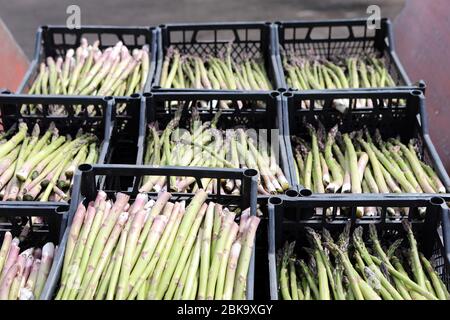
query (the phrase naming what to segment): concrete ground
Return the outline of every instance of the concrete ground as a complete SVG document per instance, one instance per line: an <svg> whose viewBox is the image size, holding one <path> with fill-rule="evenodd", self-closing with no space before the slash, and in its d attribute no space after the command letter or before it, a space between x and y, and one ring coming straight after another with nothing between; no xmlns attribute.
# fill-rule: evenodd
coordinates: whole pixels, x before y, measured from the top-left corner
<svg viewBox="0 0 450 320"><path fill-rule="evenodd" d="M0 0L0 16L8 27L20 46L29 58L33 56L35 32L39 25L48 24L65 24L68 17L65 9L72 4L77 4L81 10L81 24L137 25L156 25L171 22L244 21L254 20L259 21L267 21L307 19L352 18L368 16L366 12L367 7L374 4L380 6L382 16L393 18L399 13L405 0L280 0L276 1L270 0L140 0L111 0L107 1L91 0L14 0Z"/></svg>

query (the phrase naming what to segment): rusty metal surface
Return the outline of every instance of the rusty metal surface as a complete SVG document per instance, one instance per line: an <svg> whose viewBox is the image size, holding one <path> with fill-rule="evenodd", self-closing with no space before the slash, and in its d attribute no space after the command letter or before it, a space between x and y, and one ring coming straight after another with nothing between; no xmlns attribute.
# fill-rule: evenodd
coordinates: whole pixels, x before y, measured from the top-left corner
<svg viewBox="0 0 450 320"><path fill-rule="evenodd" d="M28 68L28 60L21 49L18 45L5 25L0 18L0 41L1 45L0 56L0 88L7 88L11 90L16 90Z"/></svg>
<svg viewBox="0 0 450 320"><path fill-rule="evenodd" d="M407 0L404 8L394 22L394 29L396 44L396 49L405 68L412 81L423 79L427 82L426 97L431 137L438 151L447 170L450 171L450 61L449 57L450 47L450 0Z"/></svg>

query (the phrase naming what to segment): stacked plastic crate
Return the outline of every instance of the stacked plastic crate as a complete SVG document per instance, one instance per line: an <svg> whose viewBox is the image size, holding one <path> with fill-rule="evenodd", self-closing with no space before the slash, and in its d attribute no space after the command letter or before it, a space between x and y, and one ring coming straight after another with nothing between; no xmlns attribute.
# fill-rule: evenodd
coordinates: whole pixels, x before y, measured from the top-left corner
<svg viewBox="0 0 450 320"><path fill-rule="evenodd" d="M67 211L61 220L61 244L41 299L53 299L59 286L69 229L78 204L93 201L98 190L104 190L112 198L116 192L126 192L133 199L142 191L153 200L162 189L171 192L171 199L190 201L196 190L203 188L208 192L208 200L243 210L249 207L261 220L256 237L247 284L246 297L250 299L278 299L280 288L276 262L277 254L287 241L298 241L294 249L298 257L307 257L305 250L307 226L319 231L326 227L334 236L345 228L374 225L388 241L405 236L401 221L411 221L421 252L431 261L447 286L448 254L448 209L445 203L449 198L450 180L429 137L423 82L412 84L396 55L390 22L383 18L379 29L369 29L365 20L360 20L171 24L154 27L105 27L89 26L72 30L58 26L43 26L37 32L35 57L17 94L3 92L0 99L3 128L8 129L21 119L30 126L37 122L48 127L53 121L62 134L75 134L79 128L95 133L102 142L98 165L82 164L66 191L72 199L49 203L55 212ZM62 90L49 95L42 83L42 63L70 56L80 47L106 52L119 43L130 53L146 48L149 68L136 86L132 78L120 79L121 85L105 96L105 90ZM194 153L179 153L179 148L185 144L183 133L188 136L211 128L216 130L208 140L209 145L193 145ZM418 173L413 171L408 161L398 164L391 148L401 144L413 153L412 161L420 167ZM5 202L12 211L22 205L39 207L49 204L36 201ZM381 176L386 185L368 187L367 170ZM365 148L364 141L373 137L376 146L373 154ZM425 185L418 183L417 174L425 174ZM171 136L172 140L169 144L154 141ZM242 150L234 149L232 140L242 138L237 144ZM413 138L415 150L407 148ZM209 159L195 160L206 153ZM331 130L334 141L326 139ZM73 95L88 93L95 97ZM350 170L350 164L356 164L356 170ZM252 149L247 142L262 149ZM223 141L219 147L211 142Z"/></svg>

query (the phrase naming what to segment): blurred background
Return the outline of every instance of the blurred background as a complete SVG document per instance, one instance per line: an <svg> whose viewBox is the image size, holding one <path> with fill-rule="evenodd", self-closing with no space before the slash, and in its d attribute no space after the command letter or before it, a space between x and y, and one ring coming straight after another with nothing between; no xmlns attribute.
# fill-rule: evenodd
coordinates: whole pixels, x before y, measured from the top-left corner
<svg viewBox="0 0 450 320"><path fill-rule="evenodd" d="M150 0L116 0L100 1L84 0L80 1L68 0L0 0L0 16L29 59L33 56L35 32L39 25L48 24L65 24L67 19L66 8L73 3L81 7L81 24L138 25L155 25L171 22L245 21L253 20L268 21L306 19L355 18L368 16L366 10L369 5L378 5L381 9L381 15L392 19L398 15L404 4L404 0L276 0Z"/></svg>

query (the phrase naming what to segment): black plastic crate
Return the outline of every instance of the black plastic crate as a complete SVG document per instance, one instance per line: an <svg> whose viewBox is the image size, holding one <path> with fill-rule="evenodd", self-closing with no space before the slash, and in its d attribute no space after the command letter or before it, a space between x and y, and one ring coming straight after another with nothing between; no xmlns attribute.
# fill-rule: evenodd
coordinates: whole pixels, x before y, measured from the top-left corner
<svg viewBox="0 0 450 320"><path fill-rule="evenodd" d="M255 253L255 263L257 267L257 272L255 272L255 281L254 298L258 301L265 301L270 300L270 288L269 283L267 280L267 276L269 273L269 265L267 262L267 253L269 248L268 233L269 224L268 203L268 199L258 199L258 214L260 218L260 223L256 234Z"/></svg>
<svg viewBox="0 0 450 320"><path fill-rule="evenodd" d="M385 66L398 87L416 87L411 82L401 63L395 51L395 45L392 28L390 20L384 18L380 20L380 29L368 29L368 19L348 19L332 20L310 21L289 21L275 22L273 39L280 46L275 46L278 65L278 74L281 75L277 78L279 87L287 88L286 78L282 61L282 49L287 50L294 50L302 56L307 56L313 54L320 57L329 58L344 52L348 55L357 55L366 53L377 53L385 59ZM342 89L343 90L359 90L354 88Z"/></svg>
<svg viewBox="0 0 450 320"><path fill-rule="evenodd" d="M129 97L115 97L112 102L111 132L110 143L110 151L106 163L111 164L136 164L136 159L141 151L140 144L141 139L140 126L140 119L145 116L145 99L143 99L141 94L134 94ZM120 177L107 177L107 183L119 186L122 190L133 185L133 178L129 176L122 176ZM118 111L119 108L123 111Z"/></svg>
<svg viewBox="0 0 450 320"><path fill-rule="evenodd" d="M53 122L61 135L69 134L75 136L78 130L82 128L84 132L93 133L98 137L100 142L98 163L103 164L111 157L110 140L112 128L111 121L113 105L113 99L109 97L102 98L98 97L56 96L1 94L0 99L1 125L5 131L20 121L22 121L28 125L29 132L31 132L35 123L39 123L41 127L41 131L47 128ZM50 205L54 207L60 206L62 202L18 201L7 201L8 206L23 205L46 206ZM23 108L27 109L32 105L41 105L43 112L40 114L29 115ZM50 106L57 106L65 111L60 115L50 114L48 110Z"/></svg>
<svg viewBox="0 0 450 320"><path fill-rule="evenodd" d="M70 29L65 26L55 25L45 25L38 28L36 35L34 56L29 68L22 82L17 90L18 93L27 93L39 71L39 64L45 60L45 58L50 56L55 57L59 55L64 57L68 49L76 49L80 44L81 38L86 38L90 42L100 40L99 48L103 50L108 47L113 46L119 41L122 41L129 49L140 48L144 45L148 45L150 50L149 55L149 72L145 86L142 92L150 90L153 77L155 72L157 56L157 46L159 33L157 28L144 27L132 26L134 27L111 26L94 26L84 25L78 29Z"/></svg>
<svg viewBox="0 0 450 320"><path fill-rule="evenodd" d="M57 245L62 238L65 227L62 223L65 212L69 208L68 204L60 204L60 206L55 208L54 206L48 205L44 205L37 207L31 204L23 204L12 207L1 202L0 207L0 242L3 241L4 232L10 231L13 236L19 236L24 226L28 224L30 232L23 242L20 243L21 248L24 249L35 245L42 246L45 242L50 241ZM43 223L34 223L30 217L39 217L43 218Z"/></svg>
<svg viewBox="0 0 450 320"><path fill-rule="evenodd" d="M246 208L250 207L251 215L256 215L257 202L256 195L257 182L256 178L257 172L251 169L243 170L164 167L154 168L156 167L133 165L129 166L125 165L81 165L77 171L74 189L72 195L72 201L68 213L68 226L62 239L60 249L57 254L47 282L42 294L42 298L48 300L53 298L57 288L62 267L66 243L73 217L77 207L80 202L86 204L95 198L98 190L102 190L106 192L109 199L114 199L115 194L120 191L129 194L132 202L139 192L140 180L145 176L165 176L169 179L171 177L187 176L194 177L201 188L201 178L216 178L219 184L221 180L230 179L236 179L241 180L241 195L225 195L220 193L220 188L218 193L208 195L207 201L214 201L228 207L235 207ZM118 189L114 186L102 185L102 178L112 176L129 176L134 178L134 187L130 190L126 190ZM255 249L254 249L248 277L247 288L247 299L252 300L254 295L255 261ZM171 201L180 201L185 200L188 202L195 195L191 193L172 193ZM157 192L151 192L147 194L151 197L157 197Z"/></svg>
<svg viewBox="0 0 450 320"><path fill-rule="evenodd" d="M399 135L403 143L413 138L417 139L422 147L421 155L423 160L435 170L448 192L450 192L450 179L434 146L429 135L425 99L420 90L380 90L376 91L363 91L353 92L331 91L326 93L317 91L306 93L294 93L288 92L283 94L285 98L284 129L285 139L292 179L298 190L304 189L297 182L297 178L290 136L294 135L307 138L308 133L303 121L315 125L319 119L327 131L339 122L339 131L346 132L367 128L372 132L376 129L380 130L381 135L385 138ZM356 108L356 101L361 99L371 100L373 106L365 108ZM334 108L336 102L349 106L343 114ZM314 106L320 103L323 107L319 109Z"/></svg>
<svg viewBox="0 0 450 320"><path fill-rule="evenodd" d="M360 197L349 195L339 198L327 198L322 196L300 197L283 196L270 198L268 207L269 217L269 251L268 255L269 265L270 297L275 300L279 299L276 260L276 255L279 249L283 247L286 241L296 241L295 253L300 257L305 256L302 247L308 244L306 236L305 227L310 227L317 231L321 231L324 228L328 229L334 238L341 232L347 224L351 223L351 233L357 226L362 226L364 230L364 236L368 234L368 224L375 224L379 234L380 239L393 240L406 236L400 219L390 219L386 214L387 207L408 207L410 211L417 211L419 207L425 207L427 211L426 220L415 219L413 215L409 215L408 219L411 223L420 250L426 258L431 259L436 270L446 285L450 288L450 236L449 231L450 221L449 210L443 199L439 197L415 197L409 196L385 197L373 194ZM312 219L308 218L315 209L346 207L352 211L352 218L327 220L322 218ZM356 219L356 210L357 206L380 207L384 213L381 217L370 219ZM406 239L403 244L407 243Z"/></svg>
<svg viewBox="0 0 450 320"><path fill-rule="evenodd" d="M0 243L3 242L4 235L7 231L11 232L13 237L19 237L26 226L29 228L26 237L20 242L19 246L22 251L32 247L42 247L48 242L52 242L55 246L55 258L58 251L58 246L60 243L66 226L62 224L69 205L62 205L56 207L49 205L36 206L32 205L17 205L13 207L0 202ZM43 220L35 223L31 217L39 217ZM40 299L42 296L35 299Z"/></svg>
<svg viewBox="0 0 450 320"><path fill-rule="evenodd" d="M163 129L173 117L179 105L183 105L183 109L180 122L180 127L182 128L189 124L189 119L192 106L196 106L202 122L211 120L217 114L217 109L218 101L227 101L230 105L229 109L220 109L221 115L218 122L217 127L225 129L231 129L235 127L245 127L249 129L262 130L267 130L267 137L272 139L270 130L274 129L279 131L274 133L279 142L279 166L283 171L290 185L294 185L289 170L289 161L284 139L283 138L282 101L280 92L276 91L266 93L256 92L239 93L237 92L220 93L214 92L180 92L176 93L162 92L156 92L146 95L146 108L145 117L141 117L139 150L137 164L143 164L146 148L147 124L156 121L157 121ZM267 199L269 196L258 195L258 199Z"/></svg>
<svg viewBox="0 0 450 320"><path fill-rule="evenodd" d="M272 22L217 22L212 23L172 24L160 25L160 33L158 47L158 61L154 79L152 91L168 91L172 92L185 91L221 91L219 90L207 90L191 88L182 89L166 88L160 88L160 81L163 61L169 47L173 47L177 49L182 53L186 53L204 55L216 55L227 48L231 41L232 49L231 56L234 61L238 61L242 60L242 53L252 57L261 57L264 62L265 69L274 89L277 89L278 82L276 81L278 69L272 39Z"/></svg>
<svg viewBox="0 0 450 320"><path fill-rule="evenodd" d="M138 142L140 139L140 119L145 111L145 101L142 99L140 94L134 94L129 97L115 97L113 101L111 122L112 130L111 141L112 157L107 163L130 164L135 164L138 150ZM117 110L122 108L123 112Z"/></svg>

